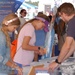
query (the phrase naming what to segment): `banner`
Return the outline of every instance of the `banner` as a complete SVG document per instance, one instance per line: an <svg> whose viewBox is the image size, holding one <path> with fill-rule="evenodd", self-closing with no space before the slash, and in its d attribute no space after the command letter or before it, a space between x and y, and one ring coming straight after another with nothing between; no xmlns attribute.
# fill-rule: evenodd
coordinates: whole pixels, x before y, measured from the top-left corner
<svg viewBox="0 0 75 75"><path fill-rule="evenodd" d="M8 14L12 12L12 7L15 1L16 0L0 0L0 23L1 23L4 17Z"/></svg>
<svg viewBox="0 0 75 75"><path fill-rule="evenodd" d="M16 12L20 6L23 2L24 1L26 0L0 0L0 24L1 24L2 21L5 16L13 12ZM0 25L0 26L1 26L2 25Z"/></svg>
<svg viewBox="0 0 75 75"><path fill-rule="evenodd" d="M15 0L15 2L13 6L13 10L11 11L16 12L21 5L25 0Z"/></svg>

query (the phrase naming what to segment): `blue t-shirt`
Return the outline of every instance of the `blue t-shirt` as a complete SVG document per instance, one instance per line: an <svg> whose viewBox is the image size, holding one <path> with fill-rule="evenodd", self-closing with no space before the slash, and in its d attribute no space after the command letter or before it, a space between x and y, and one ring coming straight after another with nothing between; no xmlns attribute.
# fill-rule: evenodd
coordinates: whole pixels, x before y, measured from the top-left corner
<svg viewBox="0 0 75 75"><path fill-rule="evenodd" d="M43 29L41 30L36 30L35 32L36 36L36 40L35 45L38 46L44 47L46 35L46 33ZM38 60L42 59L41 58L41 55L38 55Z"/></svg>
<svg viewBox="0 0 75 75"><path fill-rule="evenodd" d="M67 36L73 37L75 40L75 16L70 20L69 21L67 24L68 25L67 32Z"/></svg>
<svg viewBox="0 0 75 75"><path fill-rule="evenodd" d="M45 43L46 33L44 30L37 30L35 31L36 35L36 41L35 45L38 46L44 46Z"/></svg>

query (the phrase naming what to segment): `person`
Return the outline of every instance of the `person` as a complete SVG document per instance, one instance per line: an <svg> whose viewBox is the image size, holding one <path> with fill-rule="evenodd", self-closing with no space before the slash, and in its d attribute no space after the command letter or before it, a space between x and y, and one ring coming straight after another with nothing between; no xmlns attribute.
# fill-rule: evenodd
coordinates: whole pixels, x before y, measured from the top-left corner
<svg viewBox="0 0 75 75"><path fill-rule="evenodd" d="M39 30L35 30L36 39L35 46L39 46L44 47L46 35L47 32L43 29ZM36 61L42 60L41 59L42 55L37 55L37 57ZM38 12L37 16L38 15L42 15L44 13L42 12Z"/></svg>
<svg viewBox="0 0 75 75"><path fill-rule="evenodd" d="M65 22L57 15L59 14L56 14L55 27L56 34L58 35L58 50L60 51L65 39L66 35L66 27Z"/></svg>
<svg viewBox="0 0 75 75"><path fill-rule="evenodd" d="M8 32L13 32L20 24L19 18L18 18L16 14L12 13L6 16L5 17L2 22L2 27L0 29L0 40L1 38L0 43L0 75L7 75L12 72L12 68L13 69L18 71L18 74L19 75L19 74L22 75L22 68L19 67L16 63L11 60L10 54L10 50L11 44L10 37Z"/></svg>
<svg viewBox="0 0 75 75"><path fill-rule="evenodd" d="M62 62L71 56L75 49L75 20L74 7L71 3L64 3L61 5L60 6L58 9L58 11L59 15L64 22L67 23L68 27L67 30L66 34L67 32L67 35L65 41L63 45L60 53L56 60L50 64L49 63L49 67L48 67L50 71L54 71L54 69L58 67Z"/></svg>
<svg viewBox="0 0 75 75"><path fill-rule="evenodd" d="M21 9L20 13L20 17L19 18L21 23L20 26L21 28L22 24L23 26L26 21L24 17L27 15L27 11L25 9Z"/></svg>
<svg viewBox="0 0 75 75"><path fill-rule="evenodd" d="M66 34L66 26L64 21L59 17L58 13L57 12L55 21L54 26L56 38L54 39L56 39L55 50L55 56L58 56L62 47L63 43L64 45Z"/></svg>
<svg viewBox="0 0 75 75"><path fill-rule="evenodd" d="M50 58L55 55L54 52L54 47L53 49L54 45L53 47L54 42L54 38L55 34L54 27L55 16L54 15L50 15L48 16L50 20L49 26L48 24L49 32L47 32L45 42L44 46L47 50L45 55L41 57L43 58L41 59Z"/></svg>
<svg viewBox="0 0 75 75"><path fill-rule="evenodd" d="M34 57L34 52L37 56L37 54L44 55L46 53L44 49L39 46L35 46L36 37L35 34L35 30L40 30L44 28L47 32L48 31L48 27L49 19L46 15L42 14L43 15L39 15L32 19L26 22L22 28L21 29L18 36L17 51L17 53L15 55L13 61L14 59L14 62L19 63L17 64L22 66L20 67L24 66L29 65L33 62L35 55Z"/></svg>
<svg viewBox="0 0 75 75"><path fill-rule="evenodd" d="M27 11L25 9L21 9L20 12L19 21L20 19L20 26L15 30L13 34L14 35L14 39L13 42L16 38L17 39L18 34L20 29L22 26L22 24L23 26L26 21L25 18L26 14L27 16Z"/></svg>

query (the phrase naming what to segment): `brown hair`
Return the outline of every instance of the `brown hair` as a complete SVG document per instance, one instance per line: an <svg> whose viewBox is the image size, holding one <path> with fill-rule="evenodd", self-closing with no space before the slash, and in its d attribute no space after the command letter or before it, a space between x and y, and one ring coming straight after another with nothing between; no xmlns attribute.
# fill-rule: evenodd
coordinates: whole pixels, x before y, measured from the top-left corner
<svg viewBox="0 0 75 75"><path fill-rule="evenodd" d="M27 13L25 9L22 9L20 12L20 14L24 12L25 11Z"/></svg>
<svg viewBox="0 0 75 75"><path fill-rule="evenodd" d="M49 17L44 14L38 14L37 17L40 17L48 21L49 23L50 21ZM25 23L21 28L20 31L23 27L23 26L27 24L28 23L30 23L34 21L34 20L38 20L35 18L32 19L26 22Z"/></svg>
<svg viewBox="0 0 75 75"><path fill-rule="evenodd" d="M38 14L37 17L40 17L44 19L49 22L50 22L50 21L49 17L42 13L40 14Z"/></svg>
<svg viewBox="0 0 75 75"><path fill-rule="evenodd" d="M70 3L64 3L61 5L60 6L57 10L58 14L60 11L60 13L64 13L68 15L69 16L73 14L74 14L74 6Z"/></svg>
<svg viewBox="0 0 75 75"><path fill-rule="evenodd" d="M2 29L1 29L5 35L6 37L7 46L11 47L10 46L10 37L8 33L8 32L3 29L6 25L7 27L6 22L7 22L13 19L16 19L7 24L10 25L8 24L15 25L19 26L20 25L20 21L17 15L13 13L12 13L8 15L3 19L2 24Z"/></svg>

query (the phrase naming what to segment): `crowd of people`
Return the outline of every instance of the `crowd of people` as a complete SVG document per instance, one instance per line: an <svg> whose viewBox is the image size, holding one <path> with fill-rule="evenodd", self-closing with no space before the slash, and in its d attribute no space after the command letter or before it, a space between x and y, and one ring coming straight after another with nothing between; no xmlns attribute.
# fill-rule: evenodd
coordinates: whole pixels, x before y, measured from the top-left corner
<svg viewBox="0 0 75 75"><path fill-rule="evenodd" d="M56 68L65 60L70 57L73 53L75 49L75 32L74 28L75 18L75 11L74 6L70 3L62 3L57 9L57 14L55 15L51 14L48 16L43 13L38 13L34 18L29 20L30 21L27 21L23 18L25 17L27 13L25 9L22 9L20 12L20 17L19 17L14 13L8 14L3 20L1 25L3 26L0 29L0 47L0 75L6 75L10 74L17 75L23 75L23 66L26 66L35 61L39 61L39 60L47 58L51 58L51 57L55 56L55 45L58 44L58 47L60 51L60 53L55 61L49 64L51 65L48 66L48 70L52 72ZM11 59L10 55L11 43L11 39L9 33L9 32L11 33L15 31L15 30L17 31L17 35L16 37L17 39L17 46L16 53L13 59ZM57 35L57 39L56 40L55 35ZM16 35L16 32L15 34Z"/></svg>

